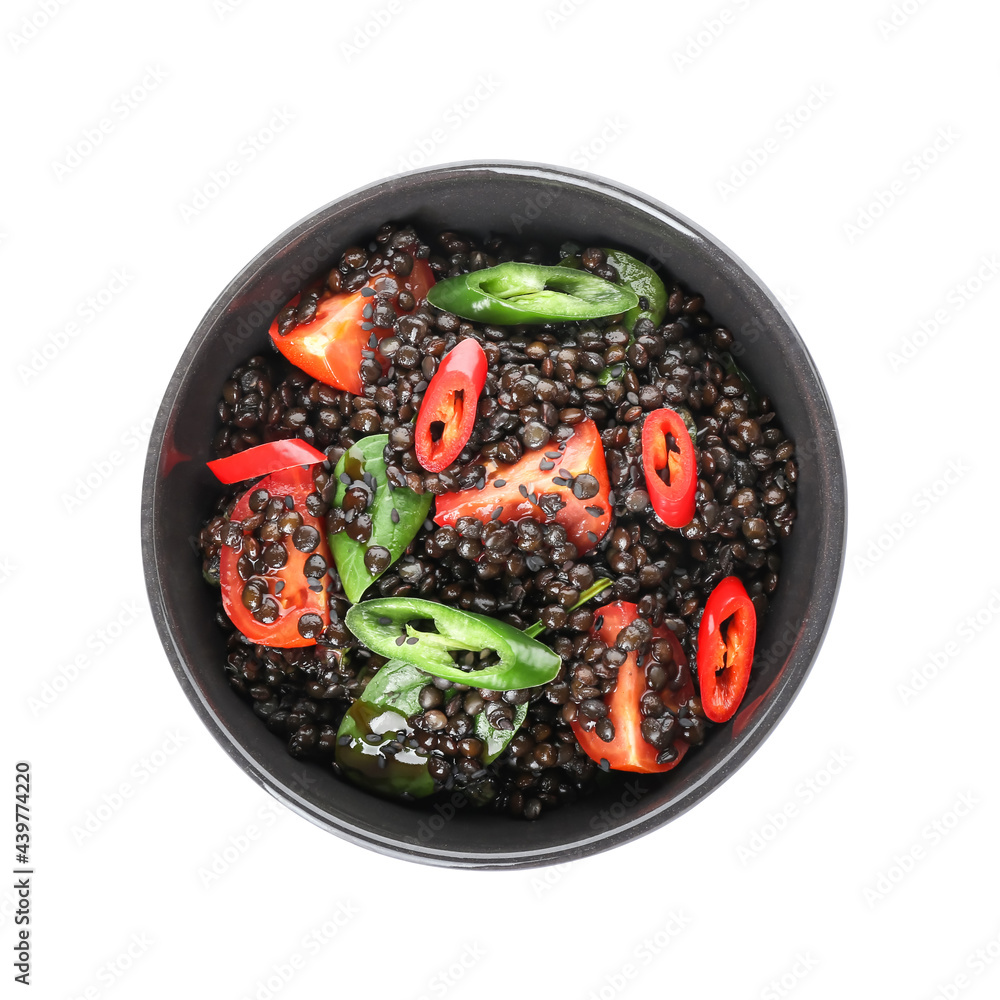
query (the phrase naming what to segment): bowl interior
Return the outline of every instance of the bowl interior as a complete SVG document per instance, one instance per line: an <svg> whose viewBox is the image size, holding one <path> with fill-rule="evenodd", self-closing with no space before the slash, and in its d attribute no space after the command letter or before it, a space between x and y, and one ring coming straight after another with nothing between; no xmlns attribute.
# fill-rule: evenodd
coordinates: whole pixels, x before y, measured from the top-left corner
<svg viewBox="0 0 1000 1000"><path fill-rule="evenodd" d="M163 642L184 689L217 739L251 776L297 812L336 833L386 853L447 865L501 867L549 864L596 851L649 831L693 805L745 761L790 702L809 669L824 635L839 583L845 534L844 475L839 441L827 398L805 346L775 301L738 259L688 220L640 194L588 175L533 164L457 164L405 175L365 188L323 208L281 235L238 275L206 313L171 378L152 434L143 493L143 549L149 595ZM558 245L565 240L620 247L662 267L704 297L711 315L734 332L740 344L739 361L762 392L771 396L787 433L796 443L800 469L797 524L784 549L780 588L759 630L756 665L743 706L731 722L715 728L677 771L660 776L609 775L601 793L530 823L480 815L458 794L427 811L376 798L336 779L322 766L294 760L229 686L223 672L224 638L213 622L215 595L202 581L195 541L219 488L205 466L217 418L215 406L230 370L256 352L270 353L266 331L274 315L305 280L329 268L345 247L369 237L385 220L410 220L427 233L450 227L482 236L493 231Z"/></svg>

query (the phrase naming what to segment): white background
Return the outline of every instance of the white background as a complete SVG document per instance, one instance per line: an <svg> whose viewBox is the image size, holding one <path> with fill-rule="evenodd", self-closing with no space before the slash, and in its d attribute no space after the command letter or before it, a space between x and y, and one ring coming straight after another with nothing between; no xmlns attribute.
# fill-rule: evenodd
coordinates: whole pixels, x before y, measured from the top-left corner
<svg viewBox="0 0 1000 1000"><path fill-rule="evenodd" d="M10 0L0 17L0 91L4 106L0 254L5 306L3 535L0 550L4 648L3 785L12 799L16 759L33 763L33 985L38 997L249 998L364 995L472 997L537 989L556 968L561 997L989 997L1000 991L996 732L999 577L996 565L997 407L997 6L984 0L646 2L358 3L183 0L155 5L119 0ZM287 225L353 188L411 166L493 156L583 167L640 189L689 215L735 250L782 299L821 369L839 420L849 469L851 522L843 587L828 639L798 701L752 761L692 812L650 837L566 868L512 873L452 873L387 859L342 842L284 811L235 767L204 729L177 684L150 621L139 556L139 493L147 432L172 368L205 309L241 266ZM12 978L13 892L0 889L4 982ZM13 866L12 808L3 807L3 870ZM98 486L79 503L73 493L89 474ZM109 125L87 156L87 135Z"/></svg>

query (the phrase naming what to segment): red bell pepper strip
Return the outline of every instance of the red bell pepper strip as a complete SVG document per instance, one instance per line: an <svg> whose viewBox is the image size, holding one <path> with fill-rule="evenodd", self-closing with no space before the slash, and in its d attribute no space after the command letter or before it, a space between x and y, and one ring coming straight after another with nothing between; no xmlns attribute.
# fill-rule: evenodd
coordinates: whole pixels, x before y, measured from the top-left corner
<svg viewBox="0 0 1000 1000"><path fill-rule="evenodd" d="M227 457L208 462L207 466L223 484L231 484L256 478L299 465L312 465L326 461L326 455L301 439L292 438L262 444Z"/></svg>
<svg viewBox="0 0 1000 1000"><path fill-rule="evenodd" d="M305 498L314 491L311 470L297 466L291 469L279 471L263 479L240 497L230 516L230 520L237 523L251 517L249 496L258 489L266 489L272 498L292 497L294 510L301 515L304 525L315 528L321 541L312 552L300 552L289 535L282 537L288 560L280 570L260 574L259 578L267 581L267 598L277 601L279 616L270 625L259 621L243 603L243 591L246 585L238 570L240 553L224 544L220 557L220 584L224 610L237 629L251 641L272 647L287 648L314 645L317 639L304 637L299 630L299 619L306 614L318 615L326 626L330 620L327 590L324 584L315 591L309 587L319 582L314 578L307 578L303 572L306 561L313 555L320 555L330 566L331 560L323 520L308 513Z"/></svg>
<svg viewBox="0 0 1000 1000"><path fill-rule="evenodd" d="M581 554L595 547L610 527L612 514L609 499L610 488L605 457L599 431L593 421L585 420L577 425L561 452L554 441L543 448L528 452L514 465L499 465L494 462L485 462L486 473L484 487L441 494L436 497L435 522L441 526L455 526L460 517L475 517L484 523L494 518L506 522L529 517L542 523L553 519L565 528L568 538ZM552 518L538 502L542 494L556 494L560 508Z"/></svg>
<svg viewBox="0 0 1000 1000"><path fill-rule="evenodd" d="M609 717L615 728L615 737L609 742L603 742L593 729L586 730L581 723L579 714L570 724L582 749L597 763L606 760L610 769L646 773L667 772L678 764L688 749L687 741L679 738L673 745L678 754L675 760L661 764L657 763L658 750L643 739L641 732L642 715L639 702L648 689L645 668L637 665L637 653L631 652L619 668L615 689L604 698ZM653 639L668 639L675 661L680 666L684 684L674 692L666 688L661 692L661 701L674 713L694 695L694 686L681 644L672 631L662 626L653 630ZM601 629L591 632L610 646L614 644L619 632L638 617L637 605L629 602L615 602L599 609L595 615L595 624L601 622Z"/></svg>
<svg viewBox="0 0 1000 1000"><path fill-rule="evenodd" d="M660 408L647 414L642 431L642 459L648 494L655 513L671 528L681 528L690 523L695 513L695 495L697 483L697 467L693 443L681 416L670 408Z"/></svg>
<svg viewBox="0 0 1000 1000"><path fill-rule="evenodd" d="M454 462L469 439L476 420L477 402L486 380L488 364L484 350L475 339L469 338L462 341L443 358L426 390L417 415L415 430L415 452L420 465L429 472L440 472Z"/></svg>
<svg viewBox="0 0 1000 1000"><path fill-rule="evenodd" d="M383 274L373 276L364 288L348 293L324 293L319 300L314 318L310 322L296 326L283 336L278 331L277 317L270 327L270 336L278 350L295 365L314 378L334 387L359 395L363 392L360 371L363 359L362 351L367 349L373 333L378 340L389 334L391 330L374 328L364 314L374 299L372 293L388 277L410 293L418 305L434 282L433 274L426 260L416 259L410 274L405 278ZM376 352L375 356L386 372L389 363ZM299 301L297 295L288 305L294 305Z"/></svg>
<svg viewBox="0 0 1000 1000"><path fill-rule="evenodd" d="M697 665L702 704L706 716L714 722L726 722L733 716L745 694L749 681L756 636L756 610L742 583L737 577L729 576L720 581L711 593L705 607L699 629L698 640Z"/></svg>

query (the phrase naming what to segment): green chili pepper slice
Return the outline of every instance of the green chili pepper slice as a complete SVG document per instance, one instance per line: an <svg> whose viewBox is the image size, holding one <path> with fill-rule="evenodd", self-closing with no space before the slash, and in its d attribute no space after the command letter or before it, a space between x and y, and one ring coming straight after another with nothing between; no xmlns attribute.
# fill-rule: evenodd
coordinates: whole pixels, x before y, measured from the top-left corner
<svg viewBox="0 0 1000 1000"><path fill-rule="evenodd" d="M344 617L347 627L371 650L384 656L405 661L434 676L480 688L503 691L544 685L557 676L562 659L552 650L517 628L494 619L422 599L400 597L372 600L353 605ZM483 652L494 650L499 660L477 669L462 670L457 664L451 652ZM433 631L420 626L432 626Z"/></svg>
<svg viewBox="0 0 1000 1000"><path fill-rule="evenodd" d="M350 601L358 602L366 589L402 555L426 519L432 502L431 494L417 494L404 486L390 490L383 455L388 439L388 434L366 436L344 453L334 470L334 477L338 482L334 505L339 507L343 502L348 486L342 479L359 480L365 472L370 475L374 484L374 494L368 513L372 520L371 534L367 543L355 541L344 531L329 535L330 550L345 593ZM366 553L378 545L389 551L390 560L379 572L372 572L366 563Z"/></svg>
<svg viewBox="0 0 1000 1000"><path fill-rule="evenodd" d="M567 267L547 266L516 262L508 262L493 267L446 279L435 284L428 293L427 299L431 305L464 318L496 325L510 325L585 320L626 313L638 306L638 295L630 289L614 284L589 273Z"/></svg>

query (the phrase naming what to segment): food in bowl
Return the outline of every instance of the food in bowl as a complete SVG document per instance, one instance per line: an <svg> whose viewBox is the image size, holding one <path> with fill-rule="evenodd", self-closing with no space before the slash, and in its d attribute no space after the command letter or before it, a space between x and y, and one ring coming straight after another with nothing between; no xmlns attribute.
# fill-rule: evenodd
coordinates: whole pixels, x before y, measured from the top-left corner
<svg viewBox="0 0 1000 1000"><path fill-rule="evenodd" d="M233 686L294 755L328 763L332 772L383 796L426 802L457 788L481 808L529 818L594 791L606 770L660 773L677 767L711 726L731 719L749 682L757 623L779 585L781 543L794 523L797 464L769 399L758 394L732 358L733 333L713 321L700 296L618 247L527 245L445 231L426 238L412 226L385 224L366 246L347 247L330 273L301 289L270 328L275 357L249 357L223 385L214 449L223 490L200 538L206 580L220 587L219 624L228 631L226 670Z"/></svg>

